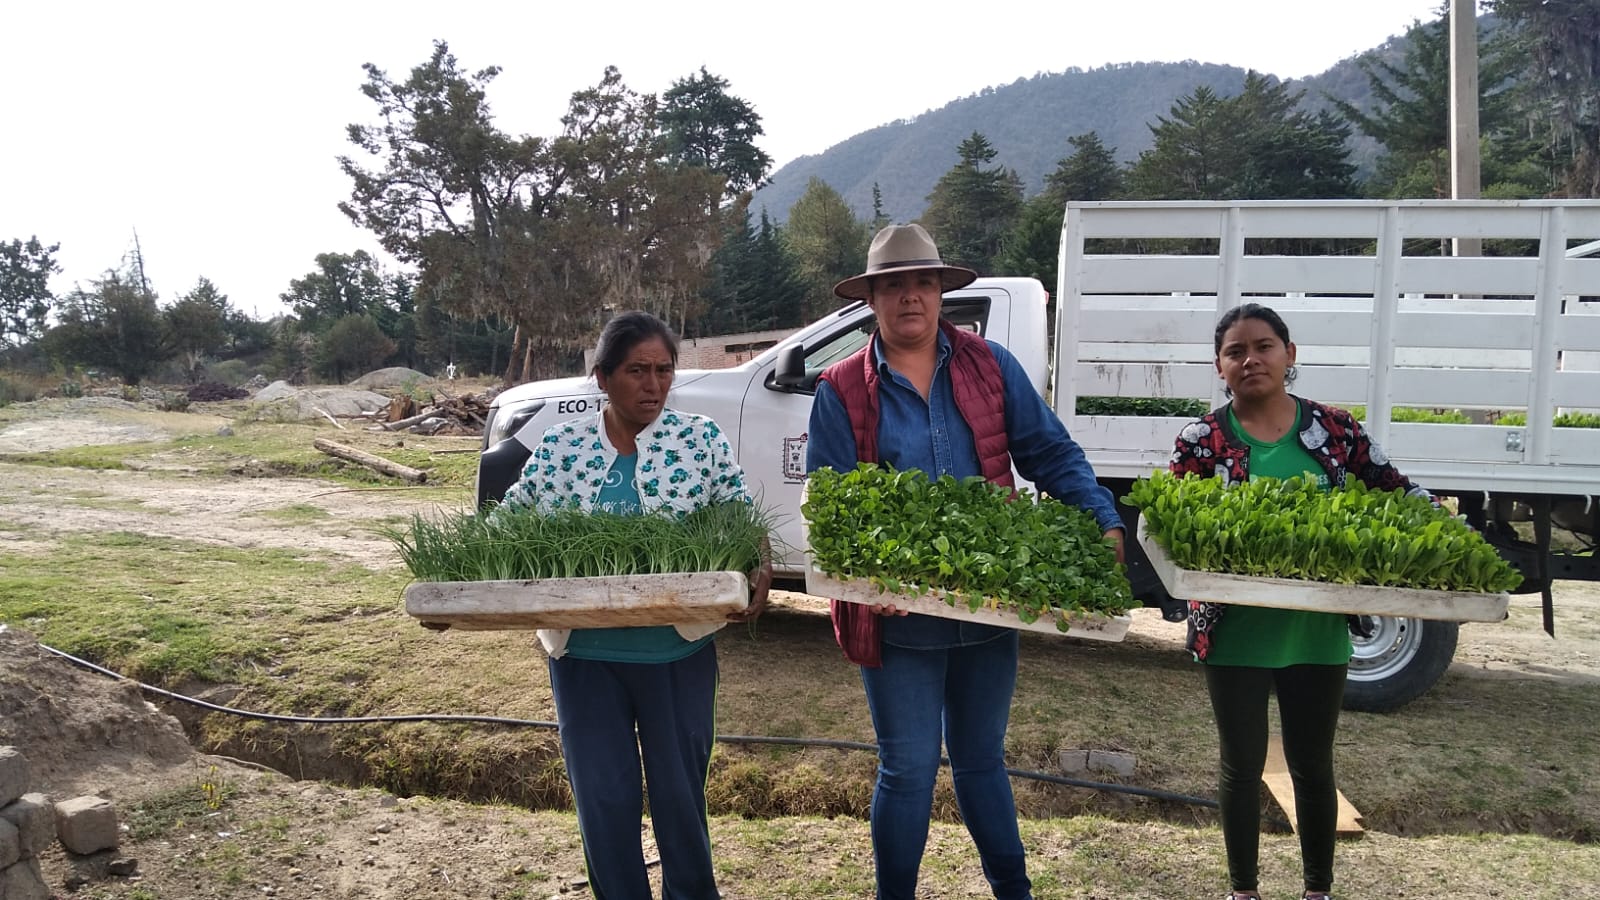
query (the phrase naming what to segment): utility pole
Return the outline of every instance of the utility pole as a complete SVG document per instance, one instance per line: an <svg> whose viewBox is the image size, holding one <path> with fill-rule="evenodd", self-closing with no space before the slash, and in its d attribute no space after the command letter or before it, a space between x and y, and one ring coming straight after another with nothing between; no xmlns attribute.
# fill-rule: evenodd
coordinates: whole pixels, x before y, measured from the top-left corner
<svg viewBox="0 0 1600 900"><path fill-rule="evenodd" d="M1451 196L1455 199L1476 199L1481 196L1480 177L1479 100L1478 52L1476 0L1449 0L1450 54ZM1453 238L1455 256L1481 256L1481 238Z"/></svg>

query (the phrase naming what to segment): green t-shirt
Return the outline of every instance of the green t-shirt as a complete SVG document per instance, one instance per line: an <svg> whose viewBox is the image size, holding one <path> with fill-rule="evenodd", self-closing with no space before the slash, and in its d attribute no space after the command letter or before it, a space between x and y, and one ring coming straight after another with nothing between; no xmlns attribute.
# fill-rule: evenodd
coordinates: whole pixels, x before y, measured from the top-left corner
<svg viewBox="0 0 1600 900"><path fill-rule="evenodd" d="M1345 615L1238 605L1229 605L1216 626L1213 645L1205 660L1207 664L1270 668L1301 664L1341 665L1348 662L1353 651ZM1297 439L1301 426L1298 416L1294 426L1279 440L1269 443L1256 440L1245 432L1229 407L1229 427L1250 447L1249 470L1251 479L1268 477L1284 479L1312 475L1325 491L1330 485L1325 471Z"/></svg>
<svg viewBox="0 0 1600 900"><path fill-rule="evenodd" d="M708 636L697 641L687 641L671 626L637 626L609 628L576 629L571 632L566 648L566 655L579 659L613 662L648 663L671 662L686 658L703 647L712 637ZM619 455L607 475L596 501L596 508L608 512L623 514L639 514L641 507L635 483L636 454Z"/></svg>

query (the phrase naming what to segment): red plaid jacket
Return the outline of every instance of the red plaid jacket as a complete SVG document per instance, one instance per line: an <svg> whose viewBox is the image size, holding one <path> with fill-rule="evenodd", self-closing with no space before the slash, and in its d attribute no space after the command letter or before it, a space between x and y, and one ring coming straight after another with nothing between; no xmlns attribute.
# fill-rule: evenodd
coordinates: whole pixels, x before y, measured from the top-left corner
<svg viewBox="0 0 1600 900"><path fill-rule="evenodd" d="M1332 486L1342 486L1348 473L1370 487L1386 490L1402 488L1409 494L1429 495L1395 468L1381 448L1371 441L1350 412L1295 396L1300 408L1299 444L1322 466ZM1249 447L1230 427L1226 404L1189 424L1178 435L1168 469L1175 475L1195 474L1207 477L1220 474L1229 485L1248 482ZM1225 605L1190 600L1187 648L1203 661L1211 649L1215 628L1224 613Z"/></svg>

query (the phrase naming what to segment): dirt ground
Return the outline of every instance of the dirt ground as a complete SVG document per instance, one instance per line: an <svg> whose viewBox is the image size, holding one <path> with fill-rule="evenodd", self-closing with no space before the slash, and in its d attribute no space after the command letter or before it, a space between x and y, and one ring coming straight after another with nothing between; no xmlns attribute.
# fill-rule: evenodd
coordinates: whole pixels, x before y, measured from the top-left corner
<svg viewBox="0 0 1600 900"><path fill-rule="evenodd" d="M193 753L176 721L147 703L135 689L77 669L39 649L25 634L0 631L0 743L23 746L33 766L35 788L57 799L91 792L116 800L128 826L133 808L170 809L186 823L160 840L130 840L125 851L137 859L139 874L130 879L104 873L115 852L71 861L58 847L43 859L46 880L61 897L69 884L81 885L73 897L196 897L363 898L584 896L582 854L570 817L383 794L301 782L232 761ZM188 473L177 456L157 464L167 472L58 469L0 462L0 517L25 529L0 531L0 553L45 552L49 533L119 530L210 541L228 546L312 549L370 566L395 565L389 542L347 521L407 513L432 505L392 493L345 490L324 482L289 478L217 478ZM1510 623L1464 628L1455 667L1464 672L1600 682L1600 585L1562 582L1556 593L1565 628L1556 641L1538 631L1537 597L1516 597ZM162 438L160 427L103 421L87 410L81 415L14 423L0 431L0 453ZM288 530L261 512L299 504L316 506L332 514ZM1134 631L1154 639L1182 641L1181 628L1146 610L1136 613ZM93 503L62 502L64 497L95 498ZM865 845L864 822L854 827Z"/></svg>

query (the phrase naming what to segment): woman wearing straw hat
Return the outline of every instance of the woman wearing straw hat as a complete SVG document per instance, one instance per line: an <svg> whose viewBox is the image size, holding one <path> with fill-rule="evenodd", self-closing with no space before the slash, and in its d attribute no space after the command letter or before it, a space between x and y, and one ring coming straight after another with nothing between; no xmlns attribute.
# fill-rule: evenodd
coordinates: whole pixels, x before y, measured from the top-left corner
<svg viewBox="0 0 1600 900"><path fill-rule="evenodd" d="M1085 455L1032 386L1022 367L1006 349L940 320L943 292L967 286L977 275L969 269L944 264L932 239L919 225L886 227L872 239L866 271L835 286L838 297L870 303L879 327L864 349L828 368L820 378L810 420L806 468L854 469L858 462L886 463L900 470L921 469L931 477L980 475L1000 485L1013 484L1012 466L1054 499L1090 509L1122 554L1122 523L1110 493L1098 485ZM836 636L848 659L859 664L878 741L880 762L870 814L879 899L913 898L928 831L942 735L950 759L956 799L996 898L1030 898L1031 891L1004 754L1004 739L1016 677L1019 644L1016 630L835 601L832 605Z"/></svg>

